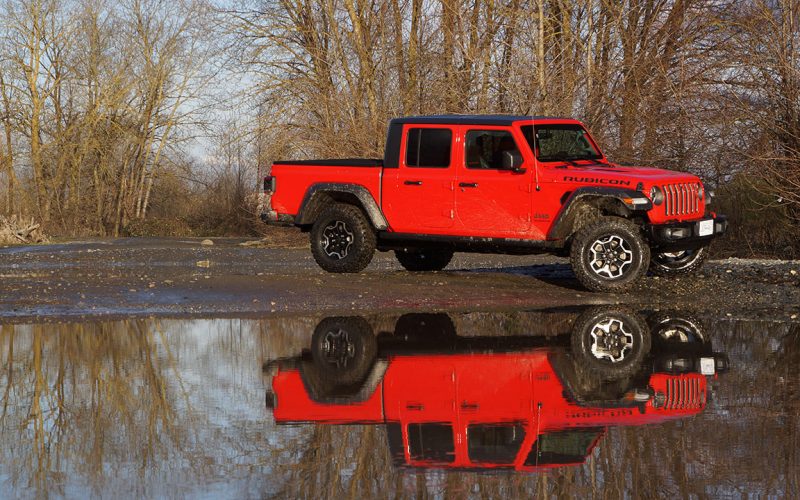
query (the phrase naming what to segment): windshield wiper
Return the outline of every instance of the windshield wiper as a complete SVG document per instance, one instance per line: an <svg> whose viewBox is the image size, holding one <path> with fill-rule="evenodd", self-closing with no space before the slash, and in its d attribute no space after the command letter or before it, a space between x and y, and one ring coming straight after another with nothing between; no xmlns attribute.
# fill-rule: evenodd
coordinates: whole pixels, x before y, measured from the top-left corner
<svg viewBox="0 0 800 500"><path fill-rule="evenodd" d="M543 158L539 158L539 161L551 162L552 161L561 161L569 164L575 167L585 167L597 165L603 165L595 161L597 160L593 158L581 157L570 158L552 157L545 157ZM596 162L588 165L581 165L575 162L580 160L589 161L594 161Z"/></svg>
<svg viewBox="0 0 800 500"><path fill-rule="evenodd" d="M575 165L577 166L588 167L590 166L603 165L603 163L597 161L597 158L585 157L576 157L574 158L566 159L563 161L572 161L572 162L581 160L586 161L591 161L592 163L585 165ZM570 163L574 165L576 164L572 163Z"/></svg>

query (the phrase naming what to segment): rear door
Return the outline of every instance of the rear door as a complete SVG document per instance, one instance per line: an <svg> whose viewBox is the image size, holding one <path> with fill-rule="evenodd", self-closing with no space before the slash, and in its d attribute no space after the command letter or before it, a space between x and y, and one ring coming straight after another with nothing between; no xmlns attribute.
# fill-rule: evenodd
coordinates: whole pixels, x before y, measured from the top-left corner
<svg viewBox="0 0 800 500"><path fill-rule="evenodd" d="M458 232L468 236L502 237L525 233L531 225L531 211L533 163L523 153L522 142L524 138L515 136L516 132L510 127L488 126L466 126L460 128L462 157L458 165L456 188L456 209ZM524 160L522 173L514 172L503 168L503 156L505 152L520 155Z"/></svg>
<svg viewBox="0 0 800 500"><path fill-rule="evenodd" d="M395 232L408 233L443 233L454 225L455 194L454 190L457 134L452 126L405 124L403 131L400 152L400 161L397 169L387 169L384 173L385 178L383 198L383 208L390 225Z"/></svg>
<svg viewBox="0 0 800 500"><path fill-rule="evenodd" d="M456 392L453 365L447 356L416 356L394 358L384 377L384 406L386 419L390 422L400 422L403 441L407 444L405 461L410 465L438 465L453 464L456 456L456 439L454 431L457 416L455 396Z"/></svg>

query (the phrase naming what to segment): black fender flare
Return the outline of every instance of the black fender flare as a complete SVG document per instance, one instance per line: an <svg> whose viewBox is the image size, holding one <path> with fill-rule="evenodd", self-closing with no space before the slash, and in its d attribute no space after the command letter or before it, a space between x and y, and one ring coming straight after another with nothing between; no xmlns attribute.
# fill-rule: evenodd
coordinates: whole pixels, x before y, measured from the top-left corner
<svg viewBox="0 0 800 500"><path fill-rule="evenodd" d="M328 201L341 201L342 196L350 199L355 198L370 220L376 230L387 230L388 223L378 204L366 187L354 184L330 183L317 183L310 186L306 192L295 219L295 224L300 225L312 224Z"/></svg>
<svg viewBox="0 0 800 500"><path fill-rule="evenodd" d="M564 201L560 210L547 236L548 240L563 240L572 234L575 213L575 208L581 206L584 201L603 199L612 199L616 204L625 208L629 214L635 212L645 213L653 208L652 201L643 193L632 189L588 186L583 186L570 193ZM631 200L646 200L646 202L632 203Z"/></svg>

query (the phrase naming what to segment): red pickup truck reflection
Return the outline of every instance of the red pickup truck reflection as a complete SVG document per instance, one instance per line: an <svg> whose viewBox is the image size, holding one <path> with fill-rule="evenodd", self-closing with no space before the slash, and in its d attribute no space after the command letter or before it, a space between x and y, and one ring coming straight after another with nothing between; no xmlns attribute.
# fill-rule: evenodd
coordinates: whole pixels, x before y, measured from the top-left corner
<svg viewBox="0 0 800 500"><path fill-rule="evenodd" d="M639 356L637 366L623 368L618 375L592 369L585 358L575 354L575 336L586 332L573 332L569 348L563 338L509 337L431 339L441 352L422 353L424 341L402 352L408 335L378 338L375 344L389 346L385 356L378 347L368 369L355 375L341 367L341 355L354 364L353 349L372 355L353 335L338 346L338 361L333 369L319 365L326 358L313 352L300 357L268 363L264 368L271 377L271 390L266 395L276 423L314 422L320 424L386 424L390 450L397 466L472 469L506 468L523 471L583 463L609 426L650 424L697 414L704 410L708 397L707 376L698 372L717 373L728 369L725 355L712 353L707 339L692 343L681 342L658 333L660 341L636 340L650 351L641 357L631 345L628 355ZM325 335L333 332L336 342L367 324L362 319L336 318L324 320L315 335L315 344L326 346ZM593 311L589 321L575 321L575 327L606 325L616 312ZM637 327L652 335L646 324L634 325L637 316L631 315L617 327L627 333ZM417 325L443 323L430 316ZM589 351L599 352L594 344ZM336 368L344 375L336 377Z"/></svg>

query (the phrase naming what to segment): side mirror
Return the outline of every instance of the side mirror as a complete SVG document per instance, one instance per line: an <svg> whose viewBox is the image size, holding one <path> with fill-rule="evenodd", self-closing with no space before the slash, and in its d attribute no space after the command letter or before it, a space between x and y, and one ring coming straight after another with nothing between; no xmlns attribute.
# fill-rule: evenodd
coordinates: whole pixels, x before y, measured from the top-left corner
<svg viewBox="0 0 800 500"><path fill-rule="evenodd" d="M522 168L523 159L520 153L516 151L511 151L507 150L502 152L502 166L504 170L509 170L516 173L524 173L526 169Z"/></svg>

